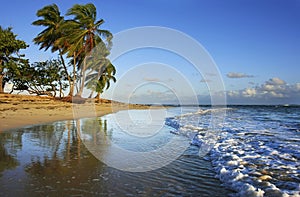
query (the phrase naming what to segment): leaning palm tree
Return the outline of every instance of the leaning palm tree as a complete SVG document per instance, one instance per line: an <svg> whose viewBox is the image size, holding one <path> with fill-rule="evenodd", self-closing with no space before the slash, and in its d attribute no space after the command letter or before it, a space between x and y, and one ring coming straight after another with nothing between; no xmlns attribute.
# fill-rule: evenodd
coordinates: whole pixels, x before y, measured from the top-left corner
<svg viewBox="0 0 300 197"><path fill-rule="evenodd" d="M84 89L87 66L86 62L88 57L91 56L92 51L95 46L100 43L105 43L105 45L108 49L111 47L111 43L112 35L109 31L100 29L100 26L104 23L104 19L97 20L96 8L93 4L89 3L90 4L83 5L75 4L72 8L68 10L67 15L74 16L73 20L66 21L65 26L65 30L71 30L65 38L69 42L70 46L67 51L69 56L73 55L74 61L78 58L77 64L80 71L81 81L80 87L78 93L77 91L77 96L82 96L83 90Z"/></svg>
<svg viewBox="0 0 300 197"><path fill-rule="evenodd" d="M116 72L116 70L114 66L110 63L104 70L100 76L96 84L96 86L95 90L97 93L98 94L94 97L98 100L100 100L100 95L103 93L104 89L108 89L110 86L110 81L116 82L116 78L114 76Z"/></svg>
<svg viewBox="0 0 300 197"><path fill-rule="evenodd" d="M73 95L73 88L72 84L73 84L66 65L63 56L63 50L65 46L58 42L56 41L60 38L64 36L64 32L62 30L61 32L61 27L64 22L65 21L63 16L61 16L58 6L56 4L52 4L52 5L45 6L45 7L37 11L37 16L43 18L33 22L32 24L38 26L42 26L47 27L37 35L38 36L33 39L34 43L40 45L40 49L43 49L48 50L50 47L52 52L54 52L58 51L68 82L69 82L70 90L68 95L71 96Z"/></svg>
<svg viewBox="0 0 300 197"><path fill-rule="evenodd" d="M110 53L106 46L103 42L100 42L93 50L93 51L92 55L88 58L87 57L86 65L87 69L86 78L86 83L85 85L87 88L92 90L90 94L89 98L92 98L92 96L96 90L96 87L99 79L104 72L107 72L107 68L111 63L109 59L107 59L107 57Z"/></svg>
<svg viewBox="0 0 300 197"><path fill-rule="evenodd" d="M103 57L96 62L92 62L93 66L97 67L91 71L93 72L88 74L86 80L86 84L87 88L92 90L89 97L91 98L95 91L97 94L95 98L100 101L100 95L104 90L109 88L110 86L110 81L116 82L116 79L114 75L116 74L116 70L112 63L107 59L107 58Z"/></svg>

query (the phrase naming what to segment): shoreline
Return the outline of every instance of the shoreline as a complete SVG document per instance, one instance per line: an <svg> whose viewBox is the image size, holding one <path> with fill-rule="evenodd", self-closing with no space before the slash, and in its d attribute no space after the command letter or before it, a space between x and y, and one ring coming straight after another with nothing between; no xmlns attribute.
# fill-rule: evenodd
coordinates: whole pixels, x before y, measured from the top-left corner
<svg viewBox="0 0 300 197"><path fill-rule="evenodd" d="M84 104L75 104L54 99L50 97L45 97L25 95L20 95L0 94L0 132L7 131L27 126L48 123L59 121L70 120L82 118L95 117L102 116L108 114L117 112L121 110L136 109L149 109L149 106L141 105L128 104L113 102L103 99L104 103L97 103L91 102Z"/></svg>

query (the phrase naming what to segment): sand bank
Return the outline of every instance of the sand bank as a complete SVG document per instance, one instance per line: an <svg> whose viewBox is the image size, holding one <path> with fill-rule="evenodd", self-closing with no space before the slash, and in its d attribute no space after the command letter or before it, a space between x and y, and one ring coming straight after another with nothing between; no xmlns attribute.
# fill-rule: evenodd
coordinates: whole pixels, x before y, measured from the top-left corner
<svg viewBox="0 0 300 197"><path fill-rule="evenodd" d="M42 97L36 96L20 95L0 94L0 132L11 129L35 124L40 124L49 122L53 122L61 120L67 120L88 117L96 116L100 116L121 110L132 109L145 109L150 107L140 105L129 105L120 103L110 102L106 100L102 103L95 103L92 99L86 104L75 104L56 100L50 97Z"/></svg>

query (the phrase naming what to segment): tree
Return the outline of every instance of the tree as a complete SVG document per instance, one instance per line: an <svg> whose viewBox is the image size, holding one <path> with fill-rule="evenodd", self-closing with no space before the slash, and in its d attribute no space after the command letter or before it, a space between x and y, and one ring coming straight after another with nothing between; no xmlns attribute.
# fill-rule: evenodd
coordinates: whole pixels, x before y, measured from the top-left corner
<svg viewBox="0 0 300 197"><path fill-rule="evenodd" d="M28 46L24 41L16 39L17 35L14 34L11 27L4 29L0 26L0 93L4 93L4 88L5 82L8 79L4 77L9 73L11 69L10 65L12 65L11 63L18 61L24 55L20 55L19 52L22 49L24 49L28 47Z"/></svg>
<svg viewBox="0 0 300 197"><path fill-rule="evenodd" d="M34 25L41 26L45 26L46 28L35 37L33 41L37 44L40 45L40 49L43 49L48 50L51 46L51 51L54 52L58 51L63 67L66 76L69 83L70 90L69 91L69 96L73 96L73 83L69 73L63 57L63 48L65 48L67 43L63 43L57 42L60 38L64 36L65 33L61 27L65 21L63 16L61 16L58 6L56 4L52 4L52 5L45 6L45 7L37 11L37 15L38 17L42 17L42 19L37 20L32 23Z"/></svg>
<svg viewBox="0 0 300 197"><path fill-rule="evenodd" d="M13 86L12 90L23 91L27 91L31 94L42 95L56 96L56 92L59 91L61 97L63 93L63 89L64 91L68 85L64 82L66 77L61 61L57 59L52 59L54 60L50 60L42 62L35 62L34 64L30 65L28 61L21 61L11 66L12 69L9 75L10 81L13 82Z"/></svg>
<svg viewBox="0 0 300 197"><path fill-rule="evenodd" d="M17 61L11 61L7 64L9 64L10 72L7 73L6 76L8 82L12 82L13 84L12 89L10 93L11 93L15 90L22 91L28 90L29 87L28 86L26 83L27 81L31 81L35 72L34 69L35 68L30 67L29 60L20 59Z"/></svg>
<svg viewBox="0 0 300 197"><path fill-rule="evenodd" d="M116 70L114 66L110 63L105 69L102 73L99 78L96 86L96 90L97 94L95 98L99 100L100 100L100 94L102 94L105 88L107 90L110 86L110 81L116 82L116 78L114 76L116 72Z"/></svg>
<svg viewBox="0 0 300 197"><path fill-rule="evenodd" d="M64 82L66 78L66 74L63 69L61 61L57 59L54 59L43 62L37 62L33 64L35 71L35 79L33 80L35 83L35 87L39 87L40 91L41 92L36 94L41 94L45 93L49 95L50 92L54 97L56 96L56 92L59 91L61 97L63 93L63 89L64 91L68 85L64 83ZM44 77L39 77L42 76Z"/></svg>
<svg viewBox="0 0 300 197"><path fill-rule="evenodd" d="M116 78L114 76L116 72L116 70L114 66L107 57L110 53L109 51L103 43L101 43L97 45L97 46L93 51L93 57L90 57L87 62L87 66L91 72L87 73L86 84L87 88L92 90L89 97L91 98L94 92L97 92L96 99L100 100L100 95L104 90L109 88L110 86L110 81L116 82Z"/></svg>
<svg viewBox="0 0 300 197"><path fill-rule="evenodd" d="M116 72L116 70L112 63L107 59L106 58L102 60L102 66L98 66L98 72L94 72L94 73L87 76L87 82L86 84L87 88L92 90L92 91L90 95L91 98L94 91L98 94L94 97L98 100L100 100L100 96L103 92L104 90L109 88L110 86L110 81L116 82L116 78L114 76Z"/></svg>
<svg viewBox="0 0 300 197"><path fill-rule="evenodd" d="M68 10L67 15L70 16L74 16L74 19L65 22L64 29L69 32L63 40L67 40L70 45L67 49L69 56L73 56L73 60L77 62L79 70L80 70L81 82L79 90L76 95L81 97L83 92L85 81L87 66L86 60L91 54L93 49L97 44L101 43L105 43L105 45L108 49L111 47L111 43L112 35L109 31L100 29L100 26L104 23L104 19L97 20L97 15L96 8L93 4L89 3L90 4L83 5L75 4L72 8Z"/></svg>
<svg viewBox="0 0 300 197"><path fill-rule="evenodd" d="M88 60L93 55L92 51L98 44L105 48L106 54L96 54L106 59L106 57L111 47L112 43L111 44L112 34L108 31L99 28L104 23L104 19L97 20L97 16L96 7L90 3L89 4L83 5L76 4L68 10L66 15L74 17L66 21L61 15L58 7L54 4L46 6L37 12L37 16L43 18L33 22L33 25L43 26L47 27L33 40L36 44L40 45L40 49L48 50L50 47L53 53L54 52L58 51L69 83L70 89L69 96L73 96L74 88L76 82L80 83L76 96L82 96L83 91L86 79L86 72L96 71L98 76L97 80L102 76L99 74L105 71L100 64L101 69L94 65L88 65ZM65 55L70 58L70 62L73 66L73 76L70 75L64 62L63 55ZM79 71L77 74L76 70Z"/></svg>

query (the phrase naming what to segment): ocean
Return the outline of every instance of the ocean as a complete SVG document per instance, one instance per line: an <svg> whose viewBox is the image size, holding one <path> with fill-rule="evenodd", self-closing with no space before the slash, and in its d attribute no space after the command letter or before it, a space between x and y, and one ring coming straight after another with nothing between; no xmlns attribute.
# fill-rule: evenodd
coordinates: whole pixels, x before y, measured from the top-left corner
<svg viewBox="0 0 300 197"><path fill-rule="evenodd" d="M40 125L29 126L0 133L0 196L58 196L210 196L300 196L300 106L232 106L212 108L208 106L195 107L172 107L163 109L137 110L122 111L100 117L75 120L62 121Z"/></svg>
<svg viewBox="0 0 300 197"><path fill-rule="evenodd" d="M203 107L198 110L191 108L189 113L168 118L168 125L174 128L177 135L189 136L192 145L201 147L202 143L205 143L205 136L209 129L209 122L212 116L213 110L225 110L226 114L223 123L218 127L222 130L218 134L218 138L206 157L211 163L217 177L225 188L235 191L230 196L300 196L300 106L230 106L226 108L212 109L208 107Z"/></svg>

